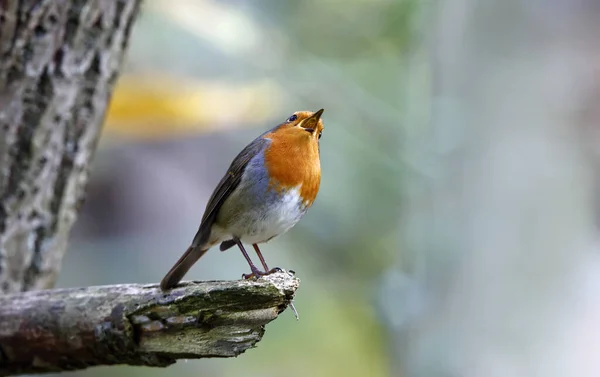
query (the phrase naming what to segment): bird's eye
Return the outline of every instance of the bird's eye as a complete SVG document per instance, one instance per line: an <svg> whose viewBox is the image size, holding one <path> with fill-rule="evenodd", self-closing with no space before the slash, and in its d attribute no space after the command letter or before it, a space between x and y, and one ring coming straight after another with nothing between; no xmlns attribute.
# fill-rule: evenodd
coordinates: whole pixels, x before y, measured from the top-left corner
<svg viewBox="0 0 600 377"><path fill-rule="evenodd" d="M322 135L322 132L320 132L318 136L318 139L320 139Z"/></svg>
<svg viewBox="0 0 600 377"><path fill-rule="evenodd" d="M297 115L295 114L291 116L287 119L287 122L292 122L296 120L297 119Z"/></svg>

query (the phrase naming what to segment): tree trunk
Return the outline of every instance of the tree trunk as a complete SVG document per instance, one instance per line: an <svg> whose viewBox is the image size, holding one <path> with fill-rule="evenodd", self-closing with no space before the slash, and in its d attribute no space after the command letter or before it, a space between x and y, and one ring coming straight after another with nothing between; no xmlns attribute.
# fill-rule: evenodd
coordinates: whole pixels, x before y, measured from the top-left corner
<svg viewBox="0 0 600 377"><path fill-rule="evenodd" d="M22 1L0 1L0 127L1 131L0 146L0 289L3 293L51 288L55 282L65 250L68 236L82 202L89 169L114 84L117 78L132 26L141 0L64 0Z"/></svg>

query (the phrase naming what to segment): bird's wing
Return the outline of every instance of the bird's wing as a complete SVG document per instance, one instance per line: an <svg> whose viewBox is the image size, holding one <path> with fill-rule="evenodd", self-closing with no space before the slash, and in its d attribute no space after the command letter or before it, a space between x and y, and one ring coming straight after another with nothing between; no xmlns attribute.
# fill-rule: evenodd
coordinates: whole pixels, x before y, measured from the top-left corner
<svg viewBox="0 0 600 377"><path fill-rule="evenodd" d="M232 162L227 172L220 181L210 198L207 205L198 231L193 240L192 246L198 246L206 243L210 237L211 228L222 205L229 196L236 188L239 184L246 167L250 160L263 149L265 145L269 140L263 138L263 134L245 147L236 157Z"/></svg>

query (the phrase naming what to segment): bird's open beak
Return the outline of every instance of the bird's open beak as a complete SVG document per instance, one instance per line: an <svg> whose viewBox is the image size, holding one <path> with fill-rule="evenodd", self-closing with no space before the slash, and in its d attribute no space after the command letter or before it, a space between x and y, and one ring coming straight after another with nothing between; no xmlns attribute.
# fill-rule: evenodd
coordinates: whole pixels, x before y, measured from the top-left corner
<svg viewBox="0 0 600 377"><path fill-rule="evenodd" d="M301 127L314 134L319 129L318 124L321 116L325 109L321 109L317 111L314 114L307 118L302 122Z"/></svg>

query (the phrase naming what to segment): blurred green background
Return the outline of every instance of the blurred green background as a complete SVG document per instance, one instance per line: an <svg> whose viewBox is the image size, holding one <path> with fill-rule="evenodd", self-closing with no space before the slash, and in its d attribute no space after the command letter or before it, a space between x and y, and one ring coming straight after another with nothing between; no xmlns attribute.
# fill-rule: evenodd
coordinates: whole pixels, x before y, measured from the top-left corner
<svg viewBox="0 0 600 377"><path fill-rule="evenodd" d="M401 168L398 156L403 125L417 108L407 94L426 83L427 67L416 60L420 6L416 0L292 1L147 0L135 25L123 73L116 88L95 160L85 205L74 229L58 286L83 286L101 284L158 282L189 244L198 227L207 199L234 156L257 135L286 119L293 111L324 109L325 129L321 140L322 184L316 203L296 228L262 247L268 265L295 270L302 282L295 301L301 319L298 323L289 311L269 325L259 346L234 359L182 361L167 369L133 368L97 368L70 374L76 376L331 376L394 376L393 338L389 335L410 308L410 301L388 301L389 291L402 288L399 228ZM186 280L237 279L248 269L245 260L235 248L223 254L214 248L188 273ZM411 119L412 128L418 126L418 119Z"/></svg>

